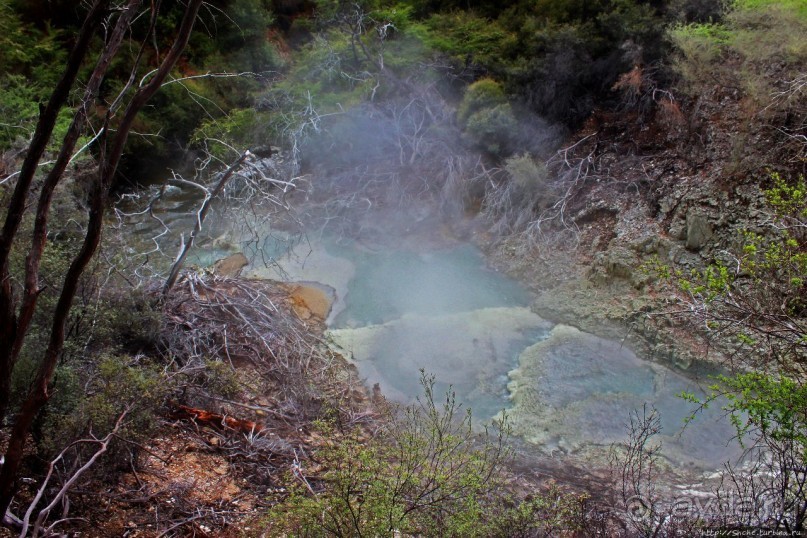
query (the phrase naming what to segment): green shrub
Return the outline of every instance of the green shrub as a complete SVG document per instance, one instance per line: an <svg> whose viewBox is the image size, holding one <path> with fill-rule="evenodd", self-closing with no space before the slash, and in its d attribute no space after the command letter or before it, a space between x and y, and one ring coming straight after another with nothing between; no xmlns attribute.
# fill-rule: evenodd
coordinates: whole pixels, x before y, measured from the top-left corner
<svg viewBox="0 0 807 538"><path fill-rule="evenodd" d="M270 114L250 108L233 110L225 116L219 118L206 120L195 130L191 140L195 144L200 145L205 144L207 148L213 155L226 162L233 160L237 155L238 151L252 147L259 144L277 144L272 138Z"/></svg>
<svg viewBox="0 0 807 538"><path fill-rule="evenodd" d="M804 96L789 93L788 83L807 69L807 42L802 37L807 31L807 4L797 1L775 2L767 0L742 0L734 3L721 23L701 23L679 26L672 29L670 35L678 50L679 55L675 63L676 68L691 91L704 93L716 85L740 90L756 104L756 109L774 112L791 108L804 101ZM787 99L773 99L779 93L788 93Z"/></svg>
<svg viewBox="0 0 807 538"><path fill-rule="evenodd" d="M497 22L478 16L471 12L457 11L453 12L434 14L422 23L422 27L418 31L426 45L448 55L458 64L477 63L485 65L491 65L501 61L500 55L507 42L515 39L514 35L506 32Z"/></svg>
<svg viewBox="0 0 807 538"><path fill-rule="evenodd" d="M495 155L504 155L510 152L518 127L518 123L508 102L503 89L499 83L491 79L482 79L469 86L457 111L457 118L468 141Z"/></svg>
<svg viewBox="0 0 807 538"><path fill-rule="evenodd" d="M424 396L395 417L382 435L368 440L359 431L336 437L335 431L326 428L323 435L334 440L315 457L325 469L317 481L305 479L304 467L292 474L297 485L288 501L270 511L264 522L265 530L274 535L299 536L432 536L459 537L530 536L537 532L577 531L583 523L584 496L573 495L552 486L547 493L532 494L522 501L515 498L505 490L504 464L509 453L505 446L506 433L475 435L472 429L470 411L463 415L450 390L440 406L435 401L434 378L423 375Z"/></svg>
<svg viewBox="0 0 807 538"><path fill-rule="evenodd" d="M141 356L110 355L102 354L89 363L76 363L60 366L56 374L52 397L41 420L40 455L47 457L54 455L74 440L91 434L101 437L111 431L122 413L126 412L123 428L119 432L119 437L124 439L139 440L147 439L157 425L159 410L170 388L162 368L147 361ZM110 451L111 463L129 463L127 458L121 460L121 456L128 453L124 445Z"/></svg>
<svg viewBox="0 0 807 538"><path fill-rule="evenodd" d="M490 185L485 195L483 210L496 231L509 233L522 231L553 203L557 200L557 193L552 184L552 176L544 163L535 159L528 154L510 156L505 162L506 178L498 183Z"/></svg>
<svg viewBox="0 0 807 538"><path fill-rule="evenodd" d="M23 75L15 74L0 75L0 132L0 150L7 149L19 141L18 145L24 144L32 135L39 116L39 105L47 100L49 91L42 86ZM48 149L52 151L57 150L72 120L74 111L68 107L60 110Z"/></svg>
<svg viewBox="0 0 807 538"><path fill-rule="evenodd" d="M461 125L466 125L472 115L484 109L491 108L507 103L507 99L502 86L499 82L489 78L485 78L475 82L468 87L462 100L457 110L457 118Z"/></svg>
<svg viewBox="0 0 807 538"><path fill-rule="evenodd" d="M324 449L317 458L325 464L324 490L312 496L311 483L298 487L284 506L271 512L267 519L267 528L276 533L289 533L295 536L388 536L396 532L430 536L479 536L480 525L485 519L492 495L501 485L500 471L506 454L501 434L498 438L485 437L477 446L471 426L470 412L462 416L451 392L441 407L435 402L434 379L424 375L422 380L426 395L395 419L383 436L362 442L355 431Z"/></svg>

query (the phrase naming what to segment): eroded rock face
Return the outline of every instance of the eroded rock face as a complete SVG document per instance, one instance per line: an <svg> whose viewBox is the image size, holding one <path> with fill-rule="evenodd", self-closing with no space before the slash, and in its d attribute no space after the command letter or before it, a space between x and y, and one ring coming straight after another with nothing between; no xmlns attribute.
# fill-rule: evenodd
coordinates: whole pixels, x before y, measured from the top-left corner
<svg viewBox="0 0 807 538"><path fill-rule="evenodd" d="M623 247L616 247L604 252L601 261L606 273L614 278L630 279L637 265L637 256L627 248Z"/></svg>
<svg viewBox="0 0 807 538"><path fill-rule="evenodd" d="M705 214L696 209L690 209L687 214L686 219L686 247L691 250L697 251L706 246L714 234L713 228L709 220Z"/></svg>

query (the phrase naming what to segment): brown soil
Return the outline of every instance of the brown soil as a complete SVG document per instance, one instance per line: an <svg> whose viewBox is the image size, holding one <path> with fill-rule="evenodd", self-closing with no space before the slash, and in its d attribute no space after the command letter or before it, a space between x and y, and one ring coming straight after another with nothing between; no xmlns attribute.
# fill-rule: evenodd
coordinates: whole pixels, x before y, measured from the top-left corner
<svg viewBox="0 0 807 538"><path fill-rule="evenodd" d="M318 466L311 458L323 444L334 441L317 434L311 423L330 408L337 410L337 419L345 426L371 424L379 417L366 390L358 382L354 369L342 357L324 349L311 354L310 349L323 345L318 336L331 304L326 292L313 287L257 281L194 277L193 282L179 282L168 319L170 332L193 338L206 327L200 320L207 319L228 334L232 363L222 351L222 362L231 377L223 396L212 388L188 385L165 407L158 430L148 441L133 445L132 460L105 480L91 480L71 495L71 513L85 518L71 527L89 537L118 537L199 536L204 537L261 536L261 519L274 504L286 499L290 487L298 481L291 469L298 468L308 476L316 476ZM275 347L271 354L249 343L249 331L270 329L278 333L271 341ZM265 302L274 306L254 313ZM186 367L197 368L189 357ZM267 317L267 326L258 324Z"/></svg>

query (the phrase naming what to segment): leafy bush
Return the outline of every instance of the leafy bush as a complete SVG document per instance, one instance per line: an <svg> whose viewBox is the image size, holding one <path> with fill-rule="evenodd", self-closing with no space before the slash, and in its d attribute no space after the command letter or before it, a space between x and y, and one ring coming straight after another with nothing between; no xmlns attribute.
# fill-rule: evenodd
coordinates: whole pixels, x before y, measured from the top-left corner
<svg viewBox="0 0 807 538"><path fill-rule="evenodd" d="M807 215L807 189L803 178L787 181L777 174L771 174L772 186L765 192L770 208L770 228L762 233L746 233L742 251L728 254L729 262L717 263L688 277L678 274L687 311L697 325L735 341L730 363L732 374L719 376L708 399L700 400L690 393L683 396L705 406L722 397L740 439L755 450L740 472L727 466L728 485L740 495L748 495L755 491L764 493L749 498L752 504L746 525L771 525L777 528L803 528L807 511L807 477L802 470L807 457L807 393L802 378L807 359L807 309L804 301L807 278L807 237L804 232ZM767 506L760 513L756 509L762 504Z"/></svg>
<svg viewBox="0 0 807 538"><path fill-rule="evenodd" d="M270 118L268 113L249 109L237 109L220 118L210 119L202 123L195 131L191 140L195 144L200 145L205 144L208 151L218 158L226 162L233 160L238 155L230 148L248 148L260 144L276 143L272 138Z"/></svg>
<svg viewBox="0 0 807 538"><path fill-rule="evenodd" d="M17 74L7 74L0 76L0 132L0 150L7 149L20 140L20 146L32 136L39 113L39 104L45 102L49 91L36 81L32 83L26 76ZM73 116L73 111L69 108L63 108L59 114L48 149L54 150L58 147L67 131Z"/></svg>
<svg viewBox="0 0 807 538"><path fill-rule="evenodd" d="M518 123L507 100L502 87L499 83L491 79L482 79L469 86L457 111L457 119L464 131L465 135L470 142L495 155L504 155L509 153L518 128Z"/></svg>
<svg viewBox="0 0 807 538"><path fill-rule="evenodd" d="M527 225L534 220L557 199L557 193L552 184L552 176L544 163L536 160L528 154L511 156L505 162L506 178L495 184L491 184L485 194L483 209L485 214L492 221L494 230L504 233L523 231Z"/></svg>
<svg viewBox="0 0 807 538"><path fill-rule="evenodd" d="M703 401L690 394L683 395L686 399L706 406L718 399L728 402L723 407L736 429L739 440L748 448L747 456L740 470L727 464L719 495L734 495L745 503L741 514L727 514L732 518L741 518L740 523L749 526L763 526L779 529L803 529L807 519L807 477L804 472L804 465L807 460L807 388L799 381L786 376L757 372L748 372L721 376L711 388L712 394Z"/></svg>
<svg viewBox="0 0 807 538"><path fill-rule="evenodd" d="M324 431L326 436L335 439L316 457L324 468L321 483L306 480L302 467L294 473L299 485L285 504L277 507L267 516L265 524L269 532L297 536L388 536L397 534L423 536L506 536L527 535L531 529L561 528L572 530L581 522L582 498L554 489L547 496L537 495L520 504L510 498L504 489L502 466L508 454L504 446L504 434L476 436L472 431L470 411L462 417L452 392L448 393L442 405L435 403L434 378L423 375L424 397L393 420L382 436L367 440L356 431L338 438L333 431Z"/></svg>
<svg viewBox="0 0 807 538"><path fill-rule="evenodd" d="M698 23L711 23L720 22L724 13L724 2L721 0L673 0L667 5L667 10L672 19L685 24Z"/></svg>
<svg viewBox="0 0 807 538"><path fill-rule="evenodd" d="M141 356L111 355L104 354L95 358L94 364L80 364L62 365L57 371L53 397L40 421L41 437L38 444L40 456L50 459L74 440L91 435L101 437L113 429L120 416L126 414L117 438L135 441L147 440L158 424L159 410L171 387L161 366L151 364ZM106 461L106 466L129 466L132 462L131 458L132 446L116 443L109 452Z"/></svg>
<svg viewBox="0 0 807 538"><path fill-rule="evenodd" d="M458 64L464 64L467 68L470 64L493 65L500 60L501 52L507 41L514 41L515 35L506 32L497 22L479 16L471 12L456 11L447 13L438 13L434 14L422 23L422 38L426 45L448 55Z"/></svg>

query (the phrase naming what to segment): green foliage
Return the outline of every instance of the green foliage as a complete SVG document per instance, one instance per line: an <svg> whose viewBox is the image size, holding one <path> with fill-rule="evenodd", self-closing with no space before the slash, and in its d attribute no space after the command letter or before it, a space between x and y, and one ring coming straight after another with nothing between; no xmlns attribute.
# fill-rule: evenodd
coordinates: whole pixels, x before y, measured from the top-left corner
<svg viewBox="0 0 807 538"><path fill-rule="evenodd" d="M506 159L504 165L505 177L498 182L491 182L487 187L483 208L484 213L493 222L493 229L499 232L510 233L522 231L557 200L558 191L553 184L554 177L543 162L532 157L527 153L514 155Z"/></svg>
<svg viewBox="0 0 807 538"><path fill-rule="evenodd" d="M701 271L693 269L690 274L691 279L688 280L684 279L679 282L682 290L702 298L707 303L711 303L717 298L729 291L734 280L734 275L730 274L728 267L719 261L714 264Z"/></svg>
<svg viewBox="0 0 807 538"><path fill-rule="evenodd" d="M22 146L32 135L39 116L39 105L48 99L50 89L44 84L20 74L10 74L0 75L0 150L6 149L14 145ZM60 111L48 149L52 151L58 148L72 120L73 112L69 107Z"/></svg>
<svg viewBox="0 0 807 538"><path fill-rule="evenodd" d="M0 6L0 65L6 68L17 65L23 65L30 64L32 60L32 45L34 40L24 31L24 26L19 16L8 4L4 2Z"/></svg>
<svg viewBox="0 0 807 538"><path fill-rule="evenodd" d="M807 6L801 1L741 0L733 3L722 21L689 24L674 28L670 35L679 52L676 68L693 91L700 92L709 90L716 82L726 87L739 89L756 102L758 107L770 112L792 108L799 100L797 94L795 99L771 99L779 92L788 93L787 82L804 72L807 61L807 44L802 37L807 31Z"/></svg>
<svg viewBox="0 0 807 538"><path fill-rule="evenodd" d="M4 75L0 81L0 115L3 119L0 125L0 149L7 149L18 137L26 140L31 134L39 112L40 92L35 87L29 84L26 78L20 75Z"/></svg>
<svg viewBox="0 0 807 538"><path fill-rule="evenodd" d="M46 24L40 28L23 19L18 8L6 2L0 4L0 151L16 146L21 147L30 139L39 115L39 107L46 102L61 73L66 57L66 50L61 42L65 35L63 31ZM66 108L60 111L48 149L53 152L60 144L72 119L73 110Z"/></svg>
<svg viewBox="0 0 807 538"><path fill-rule="evenodd" d="M324 491L314 492L318 484L307 481L302 469L293 476L299 483L285 503L274 508L265 519L266 530L272 534L292 536L386 536L399 535L461 537L528 536L537 531L547 533L576 530L582 526L585 497L564 492L553 486L546 493L532 495L522 501L514 500L503 488L502 465L507 456L503 434L478 436L472 432L470 411L462 416L450 390L441 406L435 400L434 379L423 374L424 397L395 417L383 435L369 440L358 432L341 435L322 423L324 437L334 439L316 458L324 468L321 478Z"/></svg>
<svg viewBox="0 0 807 538"><path fill-rule="evenodd" d="M725 2L722 0L670 0L667 4L666 8L672 19L682 24L699 23L709 23L718 22L722 17L724 13L724 6Z"/></svg>
<svg viewBox="0 0 807 538"><path fill-rule="evenodd" d="M480 439L472 432L470 411L462 416L452 393L448 392L442 406L435 401L434 379L424 374L422 379L425 395L396 418L383 436L369 440L358 439L357 432L341 437L316 456L325 468L323 479L324 491L312 495L313 490L301 485L284 505L273 510L267 518L267 530L294 536L388 536L396 533L430 536L495 536L492 525L498 520L492 515L503 513L496 504L503 499L496 496L501 486L500 468L507 455L503 445L503 433L496 437L484 436ZM335 433L326 431L326 437L333 437Z"/></svg>
<svg viewBox="0 0 807 538"><path fill-rule="evenodd" d="M803 461L807 462L807 387L787 377L778 377L761 373L744 373L732 377L721 376L712 389L716 395L724 396L729 402L724 408L731 413L731 419L741 438L759 434L770 437L774 441L795 442L800 448Z"/></svg>
<svg viewBox="0 0 807 538"><path fill-rule="evenodd" d="M510 153L512 144L518 125L509 103L505 103L481 110L471 115L466 122L464 134L474 143L489 153L500 156Z"/></svg>
<svg viewBox="0 0 807 538"><path fill-rule="evenodd" d="M195 362L193 367L187 368L180 371L180 376L184 386L200 390L207 394L229 399L237 398L242 392L242 385L238 378L238 374L232 365L212 357L205 360Z"/></svg>
<svg viewBox="0 0 807 538"><path fill-rule="evenodd" d="M802 177L790 182L773 172L770 177L772 185L765 193L775 225L765 233L745 231L742 250L731 257L731 261L716 261L703 270L692 270L685 279L680 271L673 273L667 267L665 275L674 278L682 290L706 307L709 314L715 309L716 318L722 318L727 309L744 320L730 330L741 344L758 352L763 341L771 343L788 342L783 357L777 351L776 361L801 363L807 360L803 346L797 343L805 337L805 331L799 323L794 323L791 319L801 319L807 312L807 238L803 232L807 216L807 188ZM782 331L777 331L774 338L766 335L776 323L783 323ZM720 326L728 321L724 318L721 323L713 322Z"/></svg>
<svg viewBox="0 0 807 538"><path fill-rule="evenodd" d="M683 43L687 40L691 40L695 46L706 47L715 49L713 53L717 53L716 47L730 43L732 36L731 31L722 24L712 23L700 23L698 24L692 24L680 25L671 30L677 41Z"/></svg>
<svg viewBox="0 0 807 538"><path fill-rule="evenodd" d="M90 432L100 436L111 430L122 413L126 412L125 427L118 433L122 438L135 439L146 439L157 424L158 409L170 389L162 369L157 365L150 364L141 357L105 354L96 358L95 365L77 364L60 366L56 375L53 396L47 407L41 426L42 438L39 444L44 456L53 455L63 448L72 440L86 435Z"/></svg>
<svg viewBox="0 0 807 538"><path fill-rule="evenodd" d="M804 521L805 494L802 469L807 461L807 388L802 377L807 360L807 332L804 282L807 278L807 237L804 233L806 190L803 178L788 182L776 174L771 174L771 186L765 193L772 212L767 233L745 232L743 250L730 256L731 262L715 264L685 280L676 274L689 297L684 301L699 323L725 339L734 338L732 365L738 365L733 374L719 376L708 397L702 400L691 394L682 395L689 401L705 406L719 399L743 443L760 450L755 469L747 473L749 483L779 503L777 520L792 528L800 528ZM739 475L729 466L728 472L733 478Z"/></svg>
<svg viewBox="0 0 807 538"><path fill-rule="evenodd" d="M775 209L778 214L787 218L794 218L807 220L807 185L803 176L800 176L796 182L791 185L782 178L780 174L773 172L770 177L773 182L773 186L765 192L766 198L771 207Z"/></svg>
<svg viewBox="0 0 807 538"><path fill-rule="evenodd" d="M596 99L601 99L619 75L637 63L653 63L665 53L666 43L662 36L664 25L661 14L647 3L633 0L590 1L542 0L533 2L517 1L496 4L476 3L471 10L465 5L454 6L449 2L430 8L437 13L430 13L422 23L424 43L450 56L456 69L467 76L490 76L499 80L510 97L525 104L534 112L550 120L574 124L588 116Z"/></svg>
<svg viewBox="0 0 807 538"><path fill-rule="evenodd" d="M90 267L81 281L68 318L66 339L57 378L71 387L69 380L92 375L95 370L94 358L99 354L134 354L155 350L161 314L143 290L131 290L127 283L110 276L116 269L103 262L98 262ZM28 389L48 344L53 314L65 274L83 236L81 228L82 218L76 209L73 186L69 180L61 189L57 189L52 211L51 239L47 242L41 259L40 282L42 287L30 329L12 377L12 408L18 404ZM15 250L11 259L12 274L22 275L26 252ZM117 255L111 254L109 258L113 264ZM26 220L24 231L32 224Z"/></svg>
<svg viewBox="0 0 807 538"><path fill-rule="evenodd" d="M501 155L509 153L518 125L516 118L500 84L492 79L482 79L469 86L457 111L457 118L468 140L486 151L495 155Z"/></svg>
<svg viewBox="0 0 807 538"><path fill-rule="evenodd" d="M596 93L600 95L612 85L618 74L629 68L633 62L652 62L658 58L663 47L661 16L647 3L634 0L619 0L591 2L550 0L535 2L509 1L504 4L475 3L473 7L452 0L407 2L404 6L379 2L362 2L356 9L344 2L333 0L316 4L320 31L316 39L325 39L330 45L323 62L315 60L315 65L330 66L323 74L328 85L314 87L311 92L316 101L319 91L329 92L337 82L334 74L356 80L367 80L366 76L356 77L357 65L372 74L374 59L383 56L385 66L398 70L415 65L424 54L423 47L440 52L450 59L452 71L465 80L487 75L499 81L508 96L523 102L535 112L552 120L576 122L588 115ZM482 122L482 135L504 121L510 112L502 108ZM379 43L377 30L395 28ZM343 41L335 40L333 30L338 28ZM634 51L629 59L624 50ZM350 47L344 47L346 38Z"/></svg>
<svg viewBox="0 0 807 538"><path fill-rule="evenodd" d="M744 10L753 10L762 11L772 9L782 9L796 13L799 16L807 19L807 4L800 0L734 0L735 9Z"/></svg>
<svg viewBox="0 0 807 538"><path fill-rule="evenodd" d="M509 538L516 536L559 536L579 532L586 536L588 528L586 517L588 495L569 493L552 483L548 489L537 494L528 495L523 501L519 502L506 498L501 500L503 507L489 515L490 521L485 527L475 529L478 536ZM469 536L476 534L471 532Z"/></svg>
<svg viewBox="0 0 807 538"><path fill-rule="evenodd" d="M773 186L764 192L768 203L775 213L779 224L773 237L749 232L745 232L745 243L741 260L743 270L754 280L755 285L777 295L782 296L781 309L784 314L791 316L801 316L807 313L807 301L804 296L807 291L807 238L802 231L807 220L807 189L803 176L789 183L776 173L771 173Z"/></svg>
<svg viewBox="0 0 807 538"><path fill-rule="evenodd" d="M247 107L251 102L251 95L263 87L261 81L266 73L282 64L268 38L268 31L273 22L271 1L265 0L224 0L216 9L203 10L201 27L207 31L194 33L184 59L173 74L174 78L195 77L166 85L137 120L135 131L143 136L130 136L124 168L127 174L137 176L152 163L166 159L179 146L184 146L202 120L213 120L226 115L231 109ZM24 5L2 3L0 11L0 74L0 92L0 149L6 148L18 139L29 139L39 112L38 105L47 99L64 63L67 47L62 37L75 34L77 22L73 9L54 5ZM102 99L111 102L127 80L137 49L126 50L113 62L102 90ZM178 4L163 6L157 19L157 33L151 42L160 49L176 30L184 7ZM59 144L73 116L69 107L61 112L51 144L52 148ZM136 77L141 77L154 68L160 54L148 49ZM144 35L149 17L140 17L131 30L134 36ZM60 28L53 28L33 19L47 13ZM250 73L240 77L204 77L205 73ZM92 60L104 43L98 38L88 56ZM87 77L92 64L89 60L81 77Z"/></svg>
<svg viewBox="0 0 807 538"><path fill-rule="evenodd" d="M537 161L527 154L519 156L514 156L508 159L505 163L505 168L512 182L522 191L522 194L528 194L530 199L534 193L538 192L548 194L550 178L551 179L549 171L543 162Z"/></svg>
<svg viewBox="0 0 807 538"><path fill-rule="evenodd" d="M715 401L723 402L722 409L727 412L741 442L754 444L762 441L767 444L795 447L800 461L807 462L807 386L788 377L757 372L748 372L732 375L720 375L710 387L711 394L704 398L700 398L691 393L681 393L681 398L705 408Z"/></svg>
<svg viewBox="0 0 807 538"><path fill-rule="evenodd" d="M446 54L459 64L477 63L492 66L499 60L503 47L511 47L516 45L507 41L514 41L515 36L506 32L497 21L492 21L478 16L471 12L457 11L446 13L436 13L423 22L419 30L425 44L431 48Z"/></svg>
<svg viewBox="0 0 807 538"><path fill-rule="evenodd" d="M259 98L262 107L274 111L270 118L269 131L278 143L284 143L295 151L317 136L330 131L341 145L354 145L349 134L343 138L336 131L351 128L350 108L358 110L365 102L393 102L400 94L408 91L416 73L419 80L436 78L431 70L422 68L427 52L421 41L422 28L410 22L411 9L404 5L383 5L376 3L349 4L342 2L323 2L318 4L318 31L311 40L295 51L285 76ZM340 152L330 151L336 158Z"/></svg>
<svg viewBox="0 0 807 538"><path fill-rule="evenodd" d="M261 144L272 142L271 121L270 114L249 108L233 110L225 116L205 121L195 130L191 141L198 146L205 145L208 151L221 160L227 162L238 156L231 148L245 148L254 147L256 143Z"/></svg>
<svg viewBox="0 0 807 538"><path fill-rule="evenodd" d="M60 74L60 69L66 55L59 42L62 36L60 31L47 25L41 30L24 20L18 10L4 1L0 6L0 73L19 74L29 78L29 83L47 88L55 84Z"/></svg>
<svg viewBox="0 0 807 538"><path fill-rule="evenodd" d="M650 44L658 37L656 28L657 20L656 13L650 5L630 0L613 0L608 8L603 10L597 15L596 22L600 32L609 40L615 42L624 42L628 40Z"/></svg>
<svg viewBox="0 0 807 538"><path fill-rule="evenodd" d="M500 83L492 79L486 78L475 82L468 87L462 101L457 110L457 118L462 125L466 125L472 115L479 112L484 109L489 109L507 103L507 99Z"/></svg>
<svg viewBox="0 0 807 538"><path fill-rule="evenodd" d="M275 68L281 63L273 47L267 40L267 30L274 24L271 3L265 0L231 0L226 8L226 16L214 18L215 26L210 37L198 32L195 37L196 41L191 42L190 51L195 57L193 62L199 67L220 71L261 73ZM211 84L216 88L220 81Z"/></svg>

